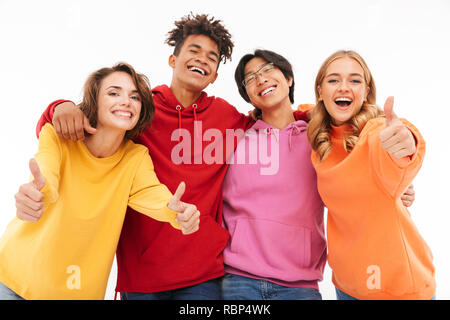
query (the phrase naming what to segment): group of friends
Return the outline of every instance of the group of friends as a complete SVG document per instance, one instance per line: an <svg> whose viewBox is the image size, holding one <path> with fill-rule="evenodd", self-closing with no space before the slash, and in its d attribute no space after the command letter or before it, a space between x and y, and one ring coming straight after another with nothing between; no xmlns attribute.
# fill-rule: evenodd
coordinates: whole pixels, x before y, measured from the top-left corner
<svg viewBox="0 0 450 320"><path fill-rule="evenodd" d="M426 143L417 128L395 114L393 97L387 98L383 109L377 106L375 81L364 59L354 51L336 51L324 61L317 74L315 85L316 104L293 108L295 80L291 64L285 57L273 51L260 49L241 57L235 72L235 81L242 99L256 107L248 116L240 113L224 99L207 95L204 90L217 79L220 64L230 60L234 46L230 34L221 21L207 15L192 13L181 18L168 34L166 43L175 48L168 61L173 73L170 86L162 85L151 88L148 78L124 62L92 72L85 83L82 102L78 105L68 100L56 100L48 106L37 124L38 151L30 161L31 181L21 186L15 197L17 212L0 241L0 299L103 299L115 254L118 268L116 292L124 300L281 299L322 300L317 282L322 281L326 261L331 268L337 299L435 299L436 283L431 251L417 229L408 210L415 194L410 185L422 165ZM267 160L256 155L277 154L276 170L267 173ZM328 209L326 233L324 223L324 206Z"/></svg>

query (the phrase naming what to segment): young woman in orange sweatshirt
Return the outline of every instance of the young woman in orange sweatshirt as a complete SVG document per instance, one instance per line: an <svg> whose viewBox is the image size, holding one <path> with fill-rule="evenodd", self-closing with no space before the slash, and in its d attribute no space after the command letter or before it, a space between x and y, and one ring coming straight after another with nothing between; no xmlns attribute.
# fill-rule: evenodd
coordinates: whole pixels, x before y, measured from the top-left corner
<svg viewBox="0 0 450 320"><path fill-rule="evenodd" d="M393 110L393 97L388 97L383 110L376 106L376 87L370 71L360 55L352 51L338 51L325 60L318 73L315 84L316 103L308 129L308 137L313 150L312 159L317 173L319 194L328 208L328 223L327 228L329 255L328 262L333 271L333 279L338 299L433 299L435 291L434 267L432 263L432 253L415 226L407 209L402 205L400 197L420 169L425 152L425 142L417 129L407 121L396 116Z"/></svg>

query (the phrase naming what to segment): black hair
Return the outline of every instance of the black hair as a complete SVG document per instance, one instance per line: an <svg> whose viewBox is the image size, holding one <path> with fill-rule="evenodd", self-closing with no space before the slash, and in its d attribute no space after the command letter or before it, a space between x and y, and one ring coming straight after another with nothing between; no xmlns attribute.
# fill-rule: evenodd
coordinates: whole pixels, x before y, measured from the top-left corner
<svg viewBox="0 0 450 320"><path fill-rule="evenodd" d="M242 97L246 102L250 103L250 100L247 94L246 89L243 83L245 72L245 66L250 60L254 58L259 57L265 60L269 63L271 63L281 71L287 80L291 78L292 80L292 84L289 90L289 98L292 105L294 102L294 86L295 88L294 76L292 66L288 60L282 56L272 51L266 50L258 49L252 54L247 54L242 57L237 66L235 72L235 80L238 87L239 92Z"/></svg>

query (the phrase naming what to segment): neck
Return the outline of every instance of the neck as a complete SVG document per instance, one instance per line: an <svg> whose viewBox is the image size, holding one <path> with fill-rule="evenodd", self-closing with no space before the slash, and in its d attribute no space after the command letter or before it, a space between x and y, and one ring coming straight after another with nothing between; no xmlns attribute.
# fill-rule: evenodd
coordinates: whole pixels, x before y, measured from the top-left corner
<svg viewBox="0 0 450 320"><path fill-rule="evenodd" d="M263 121L279 129L283 129L291 123L296 121L294 116L292 108L289 102L283 104L282 106L278 107L271 108L267 110L262 110L262 117Z"/></svg>
<svg viewBox="0 0 450 320"><path fill-rule="evenodd" d="M182 87L178 85L172 81L170 88L173 93L177 99L182 105L185 108L190 106L200 97L201 93L201 91L193 91Z"/></svg>
<svg viewBox="0 0 450 320"><path fill-rule="evenodd" d="M84 141L84 143L93 156L100 158L104 158L109 157L116 153L124 141L125 131L114 131L105 129L97 128L97 133L88 137Z"/></svg>

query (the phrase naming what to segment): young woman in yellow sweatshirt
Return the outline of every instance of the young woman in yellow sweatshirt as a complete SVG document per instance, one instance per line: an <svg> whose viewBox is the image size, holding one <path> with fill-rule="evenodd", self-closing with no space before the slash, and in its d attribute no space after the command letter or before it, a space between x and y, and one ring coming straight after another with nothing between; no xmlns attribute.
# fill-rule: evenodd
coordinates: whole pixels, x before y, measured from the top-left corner
<svg viewBox="0 0 450 320"><path fill-rule="evenodd" d="M329 254L328 261L332 271L338 299L433 299L436 287L431 251L420 235L400 197L420 169L425 152L425 142L417 129L407 121L396 116L393 110L393 97L388 98L383 111L376 106L376 87L369 69L361 56L352 51L338 51L325 60L318 73L315 84L316 102L308 128L308 137L313 150L312 159L318 178L318 189L322 199L328 208L328 221L327 230Z"/></svg>
<svg viewBox="0 0 450 320"><path fill-rule="evenodd" d="M29 164L34 180L24 187L33 188L33 196L42 199L43 211L42 216L34 217L28 214L26 207L17 209L24 221L16 218L9 224L0 242L0 299L103 299L109 274L120 235L127 205L155 220L167 222L187 235L198 230L199 213L195 206L181 202L180 198L184 191L184 182L180 185L174 196L157 178L146 147L133 143L130 138L142 131L151 121L154 111L154 107L148 80L144 75L136 73L130 65L120 63L111 68L103 68L90 75L84 87L84 96L80 107L89 120L95 134L90 135L83 141L73 141L59 138L50 123L45 125L40 134L38 152Z"/></svg>

